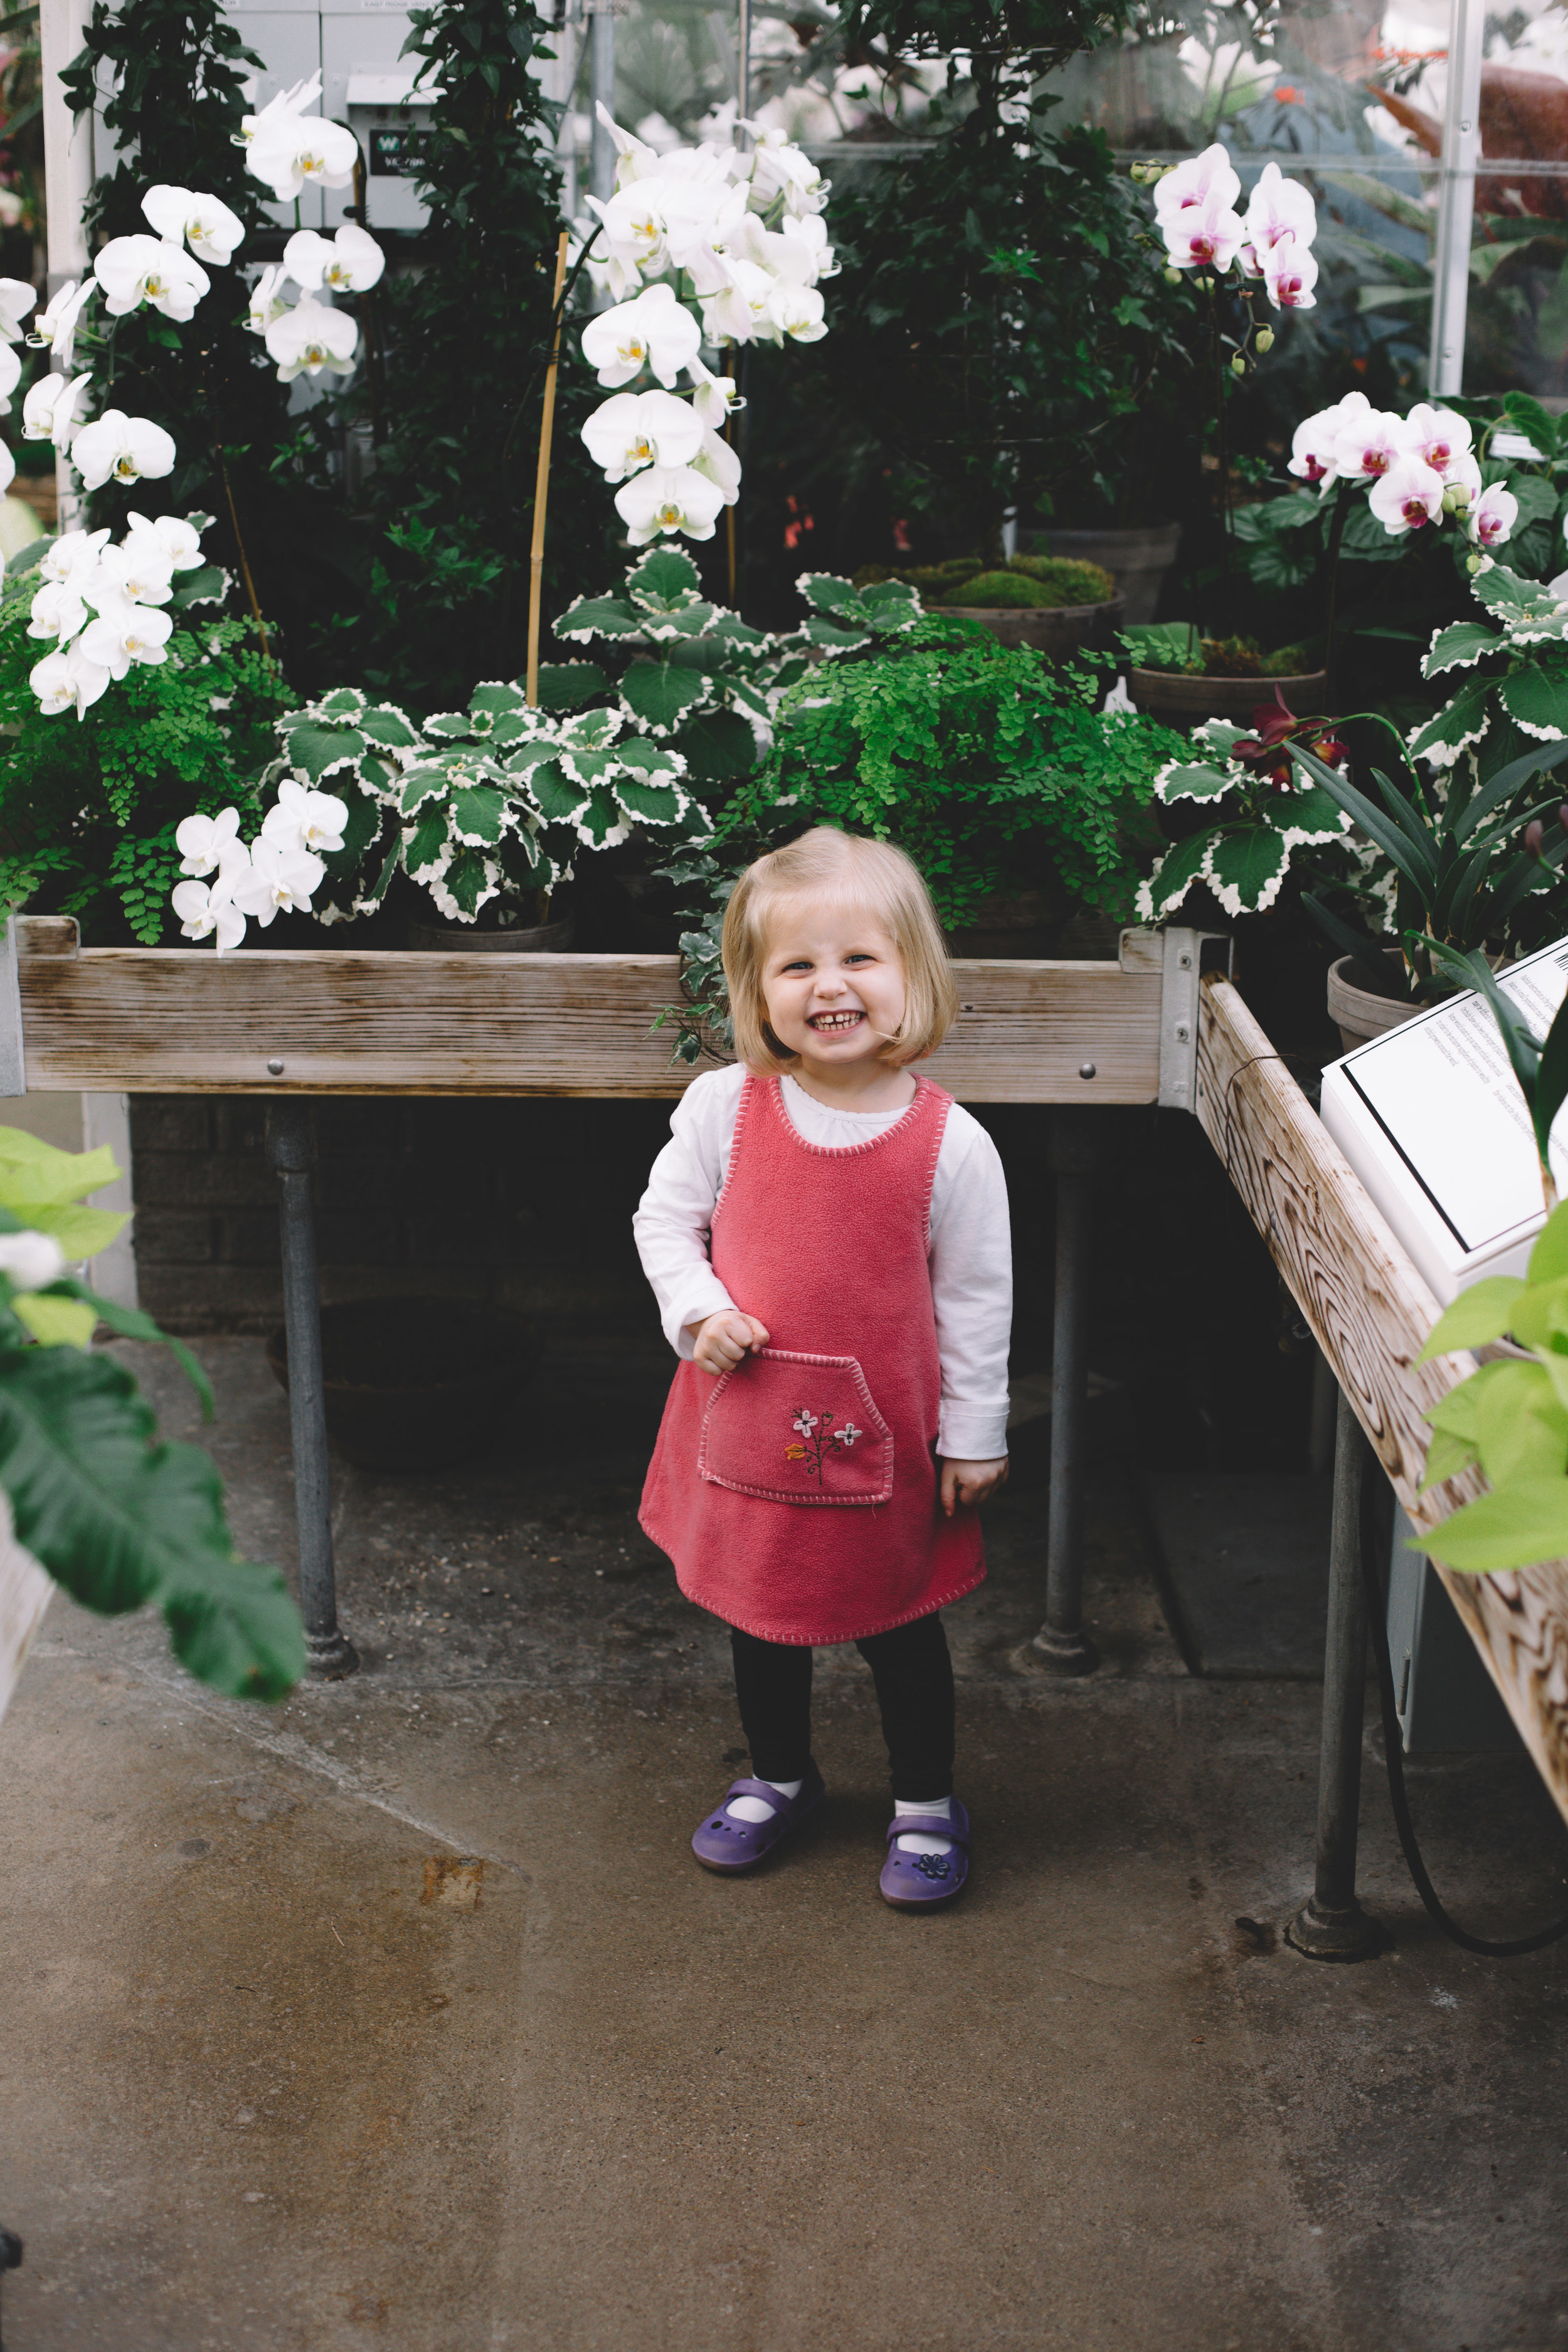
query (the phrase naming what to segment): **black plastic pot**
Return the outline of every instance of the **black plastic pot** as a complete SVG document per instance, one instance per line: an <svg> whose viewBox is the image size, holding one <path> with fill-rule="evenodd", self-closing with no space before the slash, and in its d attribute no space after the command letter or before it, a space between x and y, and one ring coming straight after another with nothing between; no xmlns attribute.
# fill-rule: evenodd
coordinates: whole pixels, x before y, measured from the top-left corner
<svg viewBox="0 0 1568 2352"><path fill-rule="evenodd" d="M321 1318L326 1417L329 1434L350 1463L366 1468L426 1470L448 1467L489 1451L514 1423L516 1401L531 1378L536 1351L528 1326L485 1309L437 1298L411 1297L350 1302L322 1308ZM287 1339L280 1328L266 1340L267 1359L281 1387L289 1387Z"/></svg>

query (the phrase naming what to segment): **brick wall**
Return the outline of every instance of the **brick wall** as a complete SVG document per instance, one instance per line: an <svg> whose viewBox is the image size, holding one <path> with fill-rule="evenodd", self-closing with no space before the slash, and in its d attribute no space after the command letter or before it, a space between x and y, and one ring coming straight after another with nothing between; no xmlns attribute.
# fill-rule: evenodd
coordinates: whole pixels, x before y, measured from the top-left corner
<svg viewBox="0 0 1568 2352"><path fill-rule="evenodd" d="M668 1133L668 1103L339 1097L319 1103L318 1241L324 1300L410 1294L459 1297L517 1312L585 1313L611 1329L657 1328L628 1225L652 1160ZM276 1182L263 1150L264 1103L254 1097L138 1097L131 1098L137 1270L142 1306L173 1330L266 1332L281 1318Z"/></svg>

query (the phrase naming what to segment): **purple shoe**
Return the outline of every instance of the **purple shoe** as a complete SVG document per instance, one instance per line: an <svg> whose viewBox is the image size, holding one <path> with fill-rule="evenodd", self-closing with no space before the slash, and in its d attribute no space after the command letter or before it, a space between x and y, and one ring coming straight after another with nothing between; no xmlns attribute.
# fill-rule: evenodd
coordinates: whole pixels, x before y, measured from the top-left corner
<svg viewBox="0 0 1568 2352"><path fill-rule="evenodd" d="M923 1814L896 1817L887 1832L888 1851L879 1884L883 1897L891 1906L923 1911L952 1901L965 1886L969 1866L970 1822L965 1807L956 1797L952 1800L952 1818ZM912 1833L951 1840L952 1849L943 1856L901 1853L895 1843L900 1836Z"/></svg>
<svg viewBox="0 0 1568 2352"><path fill-rule="evenodd" d="M821 1801L826 1787L815 1761L811 1762L797 1797L790 1800L764 1780L747 1778L733 1782L718 1808L705 1818L691 1840L693 1853L702 1866L716 1873L733 1874L753 1868ZM769 1820L758 1823L731 1818L724 1810L731 1798L757 1797L774 1809Z"/></svg>

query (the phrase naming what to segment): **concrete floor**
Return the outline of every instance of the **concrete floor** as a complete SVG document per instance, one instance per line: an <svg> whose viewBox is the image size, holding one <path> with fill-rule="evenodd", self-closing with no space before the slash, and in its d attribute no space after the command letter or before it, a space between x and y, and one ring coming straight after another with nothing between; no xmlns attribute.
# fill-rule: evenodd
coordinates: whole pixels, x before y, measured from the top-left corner
<svg viewBox="0 0 1568 2352"><path fill-rule="evenodd" d="M833 1801L759 1877L715 1881L686 1852L691 1826L742 1764L720 1633L681 1599L632 1514L665 1368L657 1355L608 1344L559 1351L534 1383L515 1457L449 1477L338 1475L342 1615L366 1660L360 1676L264 1711L212 1698L171 1666L155 1620L103 1623L57 1601L0 1735L5 2032L0 2037L0 2213L27 2246L3 2294L7 2352L800 2352L1011 2347L1193 2352L1546 2352L1568 2346L1568 2135L1563 2053L1568 1948L1510 1964L1468 1958L1427 1927L1402 1868L1369 1738L1362 1885L1394 1948L1353 1970L1312 1966L1279 1940L1310 1878L1317 1691L1300 1683L1193 1680L1165 1633L1113 1427L1090 1505L1090 1605L1108 1664L1092 1682L1062 1687L1020 1672L1013 1653L1037 1620L1044 1496L1037 1430L991 1521L992 1580L950 1621L961 1669L961 1780L979 1836L972 1888L951 1913L910 1920L877 1899L886 1787L868 1679L852 1652L819 1658L819 1752ZM1523 1759L1488 1756L1413 1767L1414 1799L1436 1880L1468 1926L1513 1933L1562 1906L1568 1835ZM248 1552L290 1558L287 1417L254 1340L203 1342L222 1401L213 1442ZM128 1349L182 1434L195 1413L155 1352Z"/></svg>

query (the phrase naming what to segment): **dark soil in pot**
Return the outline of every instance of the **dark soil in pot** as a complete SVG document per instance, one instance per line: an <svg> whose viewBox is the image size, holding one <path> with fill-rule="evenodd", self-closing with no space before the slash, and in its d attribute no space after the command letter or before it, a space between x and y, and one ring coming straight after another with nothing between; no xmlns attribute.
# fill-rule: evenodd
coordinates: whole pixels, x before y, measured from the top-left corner
<svg viewBox="0 0 1568 2352"><path fill-rule="evenodd" d="M489 1310L433 1297L353 1301L323 1308L321 1318L328 1432L348 1461L363 1468L429 1470L447 1467L487 1452L514 1425L518 1398L531 1377L537 1350L528 1326ZM280 1386L289 1388L287 1335L280 1328L266 1342L267 1359Z"/></svg>

